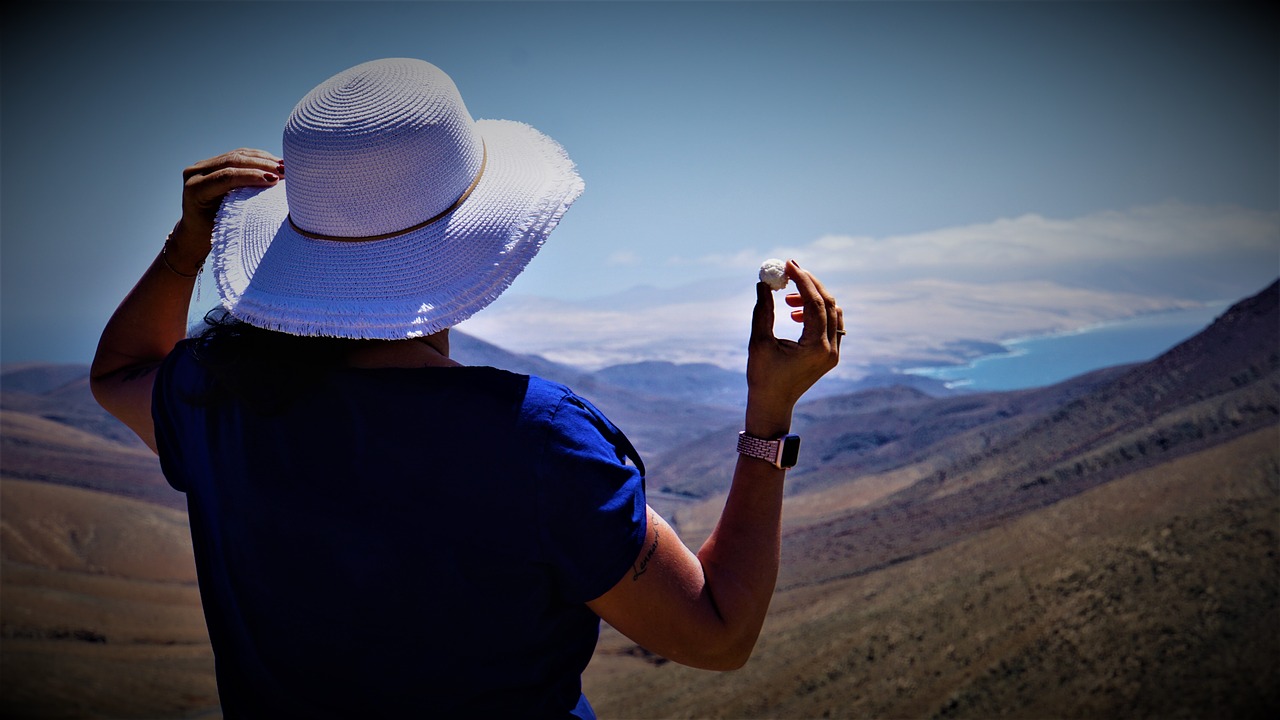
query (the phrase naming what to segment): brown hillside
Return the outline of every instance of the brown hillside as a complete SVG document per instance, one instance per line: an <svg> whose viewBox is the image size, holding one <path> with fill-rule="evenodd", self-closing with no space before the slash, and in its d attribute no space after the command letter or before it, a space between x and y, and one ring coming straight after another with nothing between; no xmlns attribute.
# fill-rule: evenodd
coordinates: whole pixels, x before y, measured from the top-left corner
<svg viewBox="0 0 1280 720"><path fill-rule="evenodd" d="M888 471L922 461L940 465L984 449L999 441L1019 434L1044 415L1115 380L1126 368L1107 368L1048 387L1006 392L978 393L939 398L901 386L806 402L797 409L792 429L803 436L803 463L788 475L788 494L794 496L845 484L850 477ZM705 498L728 487L736 450L723 439L735 435L737 426L723 426L671 450L652 463L649 487L688 497Z"/></svg>
<svg viewBox="0 0 1280 720"><path fill-rule="evenodd" d="M175 509L185 510L185 497L171 488L160 471L157 457L146 446L120 443L61 422L21 412L0 410L0 455L3 459L3 477L98 490L133 498Z"/></svg>
<svg viewBox="0 0 1280 720"><path fill-rule="evenodd" d="M89 395L83 366L28 366L5 368L0 399L0 661L0 716L18 718L178 718L219 714L212 657L197 588L184 496L169 487L159 470L157 459L133 434L99 408Z"/></svg>
<svg viewBox="0 0 1280 720"><path fill-rule="evenodd" d="M603 714L631 717L892 717L1007 715L1017 717L1269 717L1280 705L1280 566L1277 562L1280 505L1280 301L1275 285L1226 312L1214 325L1151 363L1093 376L1046 391L906 403L887 411L916 419L895 426L892 415L812 417L806 436L839 437L854 428L929 428L933 435L919 445L895 439L814 472L847 473L842 482L815 482L788 497L780 592L756 658L738 675L716 676L644 660L644 653L610 634L589 677ZM675 508L684 539L695 546L706 536L721 498ZM1051 390L1073 396L1060 405L1034 403ZM886 448L901 447L896 463Z"/></svg>
<svg viewBox="0 0 1280 720"><path fill-rule="evenodd" d="M1274 284L1259 295L1239 303L1205 331L1148 364L1136 366L1116 379L1037 419L1023 431L962 458L935 457L896 472L896 477L919 478L878 502L794 531L793 542L811 548L803 562L783 570L782 585L824 574L856 574L914 557L1114 479L1260 430L1276 439L1280 410L1280 297Z"/></svg>
<svg viewBox="0 0 1280 720"><path fill-rule="evenodd" d="M199 598L186 513L113 493L7 477L0 478L0 579L4 580L0 619L0 717L53 717L178 718L218 712L212 656Z"/></svg>
<svg viewBox="0 0 1280 720"><path fill-rule="evenodd" d="M900 469L913 482L949 471L948 493L981 479L955 476L995 455L1050 460L1036 445L1054 448L1060 458L1072 457L1127 432L1147 430L1154 419L1164 415L1171 423L1128 452L1165 452L1191 439L1182 433L1219 435L1245 432L1272 421L1280 410L1269 397L1276 394L1275 370L1280 366L1280 314L1277 310L1278 283L1233 306L1204 331L1149 363L1099 370L1053 386L1010 392L972 394L935 399L904 387L808 402L798 409L793 428L804 436L804 463L790 474L787 491L794 496L848 483L852 476L864 477ZM651 463L650 488L685 497L708 498L728 486L734 450L722 437L737 431L725 426L675 448ZM1034 464L1025 464L1020 471L1033 472ZM1179 416L1177 410L1192 412L1188 417Z"/></svg>
<svg viewBox="0 0 1280 720"><path fill-rule="evenodd" d="M1020 717L1272 717L1280 708L1280 541L1280 299L1276 285L1234 307L1205 332L1150 363L1094 373L1051 388L935 399L913 390L892 388L808 403L797 418L807 466L792 476L785 514L783 570L773 608L753 660L735 673L706 673L661 662L608 629L585 679L588 693L603 718ZM218 716L211 655L200 609L182 496L168 488L153 457L88 404L82 378L66 369L29 366L4 371L0 419L0 717L176 718ZM686 542L698 545L716 515L733 450L721 432L666 454L647 453L655 502L676 521ZM674 413L684 437L705 418L694 408ZM650 413L655 446L671 441Z"/></svg>
<svg viewBox="0 0 1280 720"><path fill-rule="evenodd" d="M5 365L0 371L0 410L21 412L77 428L132 448L145 449L145 445L131 430L103 410L93 399L88 386L88 367L83 365L43 365L28 363L24 364Z"/></svg>
<svg viewBox="0 0 1280 720"><path fill-rule="evenodd" d="M1068 718L1273 717L1280 708L1280 544L1280 456L1274 427L1127 475L1007 523L980 530L939 550L842 577L797 578L777 594L755 655L744 669L725 675L653 662L617 633L606 631L584 684L602 718L901 718L962 717ZM809 556L809 533L789 534L784 554L784 567L821 565Z"/></svg>

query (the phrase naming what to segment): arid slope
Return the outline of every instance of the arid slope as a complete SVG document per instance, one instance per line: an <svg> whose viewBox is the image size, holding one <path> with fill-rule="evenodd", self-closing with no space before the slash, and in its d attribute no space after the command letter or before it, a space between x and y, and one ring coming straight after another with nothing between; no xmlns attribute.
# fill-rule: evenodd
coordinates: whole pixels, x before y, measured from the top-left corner
<svg viewBox="0 0 1280 720"><path fill-rule="evenodd" d="M755 656L742 671L720 674L689 670L655 658L607 628L584 683L602 717L1221 717L1270 717L1280 710L1280 562L1280 303L1276 285L1234 307L1207 331L1150 363L1102 371L1047 389L938 398L905 387L821 399L802 408L796 425L805 435L805 467L793 474L786 508L783 569L775 602ZM211 654L200 608L182 496L166 486L153 456L91 402L81 369L33 365L4 370L0 412L0 716L11 717L205 718L219 715ZM604 391L606 411L640 422L651 467L650 490L690 544L701 542L715 516L732 456L720 430L724 409L691 406L673 413L670 400ZM674 447L697 427L717 432Z"/></svg>
<svg viewBox="0 0 1280 720"><path fill-rule="evenodd" d="M1280 527L1280 434L1273 428L1115 480L1010 522L982 530L940 550L853 575L797 582L778 592L755 655L744 669L727 675L703 672L649 659L624 638L607 630L586 677L586 688L602 718L1091 717L1273 717L1280 705L1280 572L1277 531ZM805 548L791 541L784 551L784 565L806 567Z"/></svg>
<svg viewBox="0 0 1280 720"><path fill-rule="evenodd" d="M826 475L789 496L779 593L756 654L745 669L725 676L688 670L648 656L614 633L607 633L586 681L602 715L620 717L1097 717L1270 717L1280 706L1280 543L1280 302L1275 284L1225 313L1211 328L1152 362L1037 391L939 400L911 397L881 406L850 401L830 419L861 440L876 431L886 442L850 442L813 473ZM691 493L672 510L686 541L696 545L706 535L722 498ZM840 429L814 418L839 403L828 401L805 419L825 438L840 438ZM1056 392L1062 403L1043 402Z"/></svg>

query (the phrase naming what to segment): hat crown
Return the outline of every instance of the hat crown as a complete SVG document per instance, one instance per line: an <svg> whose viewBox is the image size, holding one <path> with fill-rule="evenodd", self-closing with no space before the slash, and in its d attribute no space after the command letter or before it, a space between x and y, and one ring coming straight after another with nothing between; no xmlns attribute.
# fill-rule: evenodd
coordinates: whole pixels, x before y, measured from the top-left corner
<svg viewBox="0 0 1280 720"><path fill-rule="evenodd" d="M368 62L339 73L307 94L294 108L284 129L283 149L287 178L285 185L290 216L297 227L316 234L355 238L397 233L434 217L452 206L472 184L482 164L483 146L474 122L451 78L431 63L414 59L391 59Z"/></svg>

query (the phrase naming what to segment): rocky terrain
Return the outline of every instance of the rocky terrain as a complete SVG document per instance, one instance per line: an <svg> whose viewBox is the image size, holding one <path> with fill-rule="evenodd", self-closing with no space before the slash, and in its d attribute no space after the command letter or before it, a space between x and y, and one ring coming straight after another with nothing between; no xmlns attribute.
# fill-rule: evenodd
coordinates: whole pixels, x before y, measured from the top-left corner
<svg viewBox="0 0 1280 720"><path fill-rule="evenodd" d="M1213 326L1152 362L1100 371L1051 387L1016 392L938 396L926 387L877 387L819 397L801 408L795 426L805 436L804 461L789 480L780 586L757 651L746 667L733 673L707 673L664 662L607 628L584 682L601 718L730 717L1273 717L1280 709L1280 302L1275 284L1225 313ZM0 711L3 717L213 718L220 715L181 496L169 489L148 450L91 402L81 366L4 367L0 380ZM559 378L592 399L631 434L647 459L652 500L694 548L706 536L723 500L739 409L731 402L683 403L646 383L658 368L632 367L593 375L467 339L454 338L460 359ZM684 368L685 394L701 384L708 398L724 398L709 368Z"/></svg>
<svg viewBox="0 0 1280 720"><path fill-rule="evenodd" d="M588 691L605 717L1272 717L1280 707L1280 306L1275 285L1226 312L1211 328L1149 363L1107 370L1042 390L936 399L903 390L821 401L805 407L806 452L820 451L824 464L797 478L788 502L779 590L757 652L745 669L725 677L645 658L622 636L607 632L587 677ZM669 510L689 544L701 542L723 501L700 477Z"/></svg>

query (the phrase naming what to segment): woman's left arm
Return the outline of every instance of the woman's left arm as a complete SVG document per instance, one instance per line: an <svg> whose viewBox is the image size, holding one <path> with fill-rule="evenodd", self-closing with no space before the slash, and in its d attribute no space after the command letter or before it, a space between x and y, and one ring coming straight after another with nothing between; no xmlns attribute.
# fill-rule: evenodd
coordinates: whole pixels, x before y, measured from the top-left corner
<svg viewBox="0 0 1280 720"><path fill-rule="evenodd" d="M184 170L183 213L161 251L113 314L102 333L90 371L90 387L97 402L132 429L153 451L157 451L151 414L151 400L155 369L185 334L190 300L198 272L209 254L214 220L223 196L232 189L245 186L270 186L278 182L283 171L280 159L261 150L241 149L197 163Z"/></svg>

